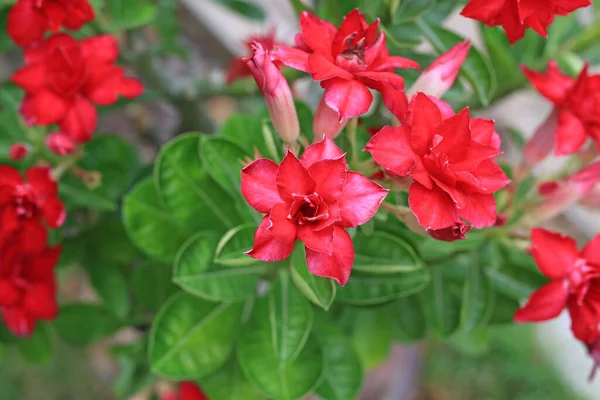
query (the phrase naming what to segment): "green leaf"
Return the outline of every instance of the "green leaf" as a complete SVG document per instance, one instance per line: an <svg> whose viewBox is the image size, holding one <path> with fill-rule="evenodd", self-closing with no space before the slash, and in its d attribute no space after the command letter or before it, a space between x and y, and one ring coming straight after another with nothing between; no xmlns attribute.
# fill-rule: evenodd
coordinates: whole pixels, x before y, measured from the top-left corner
<svg viewBox="0 0 600 400"><path fill-rule="evenodd" d="M326 310L331 306L336 294L336 286L332 279L315 276L308 271L306 260L306 253L304 247L298 247L292 255L291 260L292 267L291 274L293 282L303 295L314 304Z"/></svg>
<svg viewBox="0 0 600 400"><path fill-rule="evenodd" d="M4 52L10 49L15 46L15 45L11 38L7 35L2 35L0 38L0 52ZM7 28L8 16L10 10L11 9L7 7L0 10L0 28L2 32L7 32Z"/></svg>
<svg viewBox="0 0 600 400"><path fill-rule="evenodd" d="M217 184L203 167L200 157L200 143L203 135L197 134L186 134L179 137L163 147L155 164L155 177L159 195L174 218L182 224L197 231L208 230L223 232L236 226L241 222L235 203L228 193Z"/></svg>
<svg viewBox="0 0 600 400"><path fill-rule="evenodd" d="M83 234L83 239L85 242L85 258L92 261L101 259L117 263L127 263L133 261L139 254L136 248L129 238L121 220L118 214L108 215L110 214L103 214L101 220L94 227Z"/></svg>
<svg viewBox="0 0 600 400"><path fill-rule="evenodd" d="M159 309L164 302L174 293L179 289L171 282L172 276L172 270L171 266L151 262L147 262L138 267L133 273L131 286L136 302L140 307L154 311Z"/></svg>
<svg viewBox="0 0 600 400"><path fill-rule="evenodd" d="M16 143L27 139L27 128L18 111L23 97L22 90L14 85L2 85L0 88L0 129L3 133L0 137L0 160L5 161L9 160L8 154L11 146Z"/></svg>
<svg viewBox="0 0 600 400"><path fill-rule="evenodd" d="M31 363L42 363L48 361L52 356L53 344L51 338L51 333L47 325L38 323L35 329L30 337L21 339L18 342L18 347L21 353L26 360Z"/></svg>
<svg viewBox="0 0 600 400"><path fill-rule="evenodd" d="M266 264L258 262L251 265L229 268L213 263L214 256L217 245L217 238L211 234L202 232L190 239L182 248L176 259L175 264L173 281L187 291L193 294L212 301L241 301L255 294L258 282L266 269Z"/></svg>
<svg viewBox="0 0 600 400"><path fill-rule="evenodd" d="M240 172L245 161L251 154L236 144L230 139L219 137L211 137L203 139L200 147L201 157L204 167L219 184L232 195L240 195Z"/></svg>
<svg viewBox="0 0 600 400"><path fill-rule="evenodd" d="M323 382L316 388L316 393L322 400L346 400L353 399L357 396L363 381L363 372L361 363L351 341L331 320L327 313L323 312L317 312L315 318L314 335L320 343L323 350L323 355L325 363L324 376Z"/></svg>
<svg viewBox="0 0 600 400"><path fill-rule="evenodd" d="M228 358L232 350L239 329L242 307L241 303L212 303L195 297L185 293L177 293L162 307L154 322L150 333L149 350L149 361L152 369L155 373L178 379L197 378L209 375L220 367Z"/></svg>
<svg viewBox="0 0 600 400"><path fill-rule="evenodd" d="M124 225L131 240L143 251L150 256L159 260L167 262L172 262L180 248L194 232L175 219L165 208L158 196L152 179L146 179L138 184L124 199L123 208L123 215Z"/></svg>
<svg viewBox="0 0 600 400"><path fill-rule="evenodd" d="M258 6L246 0L215 0L237 13L248 18L261 21L265 19L265 14L263 10Z"/></svg>
<svg viewBox="0 0 600 400"><path fill-rule="evenodd" d="M146 0L106 0L109 14L110 23L110 27L112 31L128 30L140 27L152 23L156 18L158 14L158 10L157 7Z"/></svg>
<svg viewBox="0 0 600 400"><path fill-rule="evenodd" d="M250 320L244 328L244 333L238 342L237 355L244 374L271 397L281 400L291 400L300 398L314 389L321 379L323 368L323 358L321 350L315 339L309 336L313 321L312 309L301 294L290 284L288 275L282 274L281 278L267 296L257 300Z"/></svg>
<svg viewBox="0 0 600 400"><path fill-rule="evenodd" d="M354 324L352 339L356 350L363 366L367 370L376 367L386 359L391 349L392 339L392 320L387 308L373 308L371 309L357 310L354 316Z"/></svg>
<svg viewBox="0 0 600 400"><path fill-rule="evenodd" d="M336 298L339 302L357 305L370 305L384 303L391 300L416 293L424 289L429 281L430 275L426 269L422 268L418 270L403 273L391 274L367 274L359 272L353 272L348 282L344 287L337 291Z"/></svg>
<svg viewBox="0 0 600 400"><path fill-rule="evenodd" d="M413 248L405 241L399 238L383 232L375 232L368 236L360 231L354 238L355 258L354 271L358 271L375 274L377 273L390 274L414 271L424 268L422 264Z"/></svg>
<svg viewBox="0 0 600 400"><path fill-rule="evenodd" d="M127 316L131 308L131 304L129 298L129 291L125 277L119 266L108 261L101 259L92 260L88 259L86 266L91 282L99 296L102 298L106 309L117 317L122 319Z"/></svg>
<svg viewBox="0 0 600 400"><path fill-rule="evenodd" d="M430 10L435 4L437 0L402 0L399 5L396 9L392 14L392 23L396 25L401 24L405 22L412 21L416 19Z"/></svg>
<svg viewBox="0 0 600 400"><path fill-rule="evenodd" d="M97 340L102 339L115 333L121 326L121 322L116 317L103 307L95 304L77 303L62 305L57 319L55 325L58 334L66 341L79 345L85 345Z"/></svg>
<svg viewBox="0 0 600 400"><path fill-rule="evenodd" d="M484 106L489 104L493 98L496 88L496 79L494 71L488 59L479 52L476 48L472 47L461 69L460 75L467 79L471 83L481 102ZM431 44L440 54L446 52L457 43L466 39L454 33L437 26L430 25L420 18L416 20L418 26Z"/></svg>
<svg viewBox="0 0 600 400"><path fill-rule="evenodd" d="M224 123L220 130L220 136L231 140L242 148L254 151L255 147L264 156L268 156L269 152L267 147L263 138L262 122L260 119L246 115L240 114L234 114L231 118Z"/></svg>
<svg viewBox="0 0 600 400"><path fill-rule="evenodd" d="M461 313L461 325L465 332L470 333L486 325L490 318L493 312L495 304L495 293L484 273L483 268L476 257L473 257L468 270L467 278L465 281L463 291L463 299Z"/></svg>
<svg viewBox="0 0 600 400"><path fill-rule="evenodd" d="M236 357L231 357L222 367L210 375L202 379L200 383L203 390L210 399L229 400L264 400L264 396L243 374Z"/></svg>
<svg viewBox="0 0 600 400"><path fill-rule="evenodd" d="M427 323L431 330L441 337L447 337L458 328L460 321L460 288L456 287L456 292L453 292L455 286L448 281L444 279L444 269L446 265L440 264L431 269L431 282L429 286L419 294L423 310Z"/></svg>
<svg viewBox="0 0 600 400"><path fill-rule="evenodd" d="M394 337L402 342L413 342L421 339L427 334L427 323L420 304L418 295L414 295L398 299L390 304L390 312L392 316L394 324Z"/></svg>
<svg viewBox="0 0 600 400"><path fill-rule="evenodd" d="M295 104L299 121L301 134L309 143L313 143L314 141L313 123L314 117L313 113L309 106L305 103L299 100L295 100Z"/></svg>
<svg viewBox="0 0 600 400"><path fill-rule="evenodd" d="M239 226L230 230L222 237L217 246L215 254L214 263L230 267L234 267L251 265L257 263L254 259L244 253L253 247L254 239L254 233L257 226L248 224Z"/></svg>
<svg viewBox="0 0 600 400"><path fill-rule="evenodd" d="M513 317L515 313L518 309L520 305L518 301L510 297L504 295L500 293L496 293L496 297L495 306L492 314L489 321L489 325L495 325L508 324L513 322Z"/></svg>

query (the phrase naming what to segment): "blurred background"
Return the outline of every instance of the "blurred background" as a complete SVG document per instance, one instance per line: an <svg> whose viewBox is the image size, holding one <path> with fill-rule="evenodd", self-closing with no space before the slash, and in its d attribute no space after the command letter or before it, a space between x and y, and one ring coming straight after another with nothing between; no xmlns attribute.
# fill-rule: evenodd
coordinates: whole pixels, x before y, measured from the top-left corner
<svg viewBox="0 0 600 400"><path fill-rule="evenodd" d="M122 39L122 58L142 80L149 84L141 104L132 104L117 112L106 110L99 123L99 131L127 132L127 137L137 145L146 161L153 160L159 146L180 132L193 131L211 132L235 112L255 113L262 106L252 79L224 87L225 73L233 58L248 54L244 41L250 37L274 31L279 42L292 43L294 34L298 31L297 19L289 0L157 0L149 1L129 0L120 5L136 10L123 20L143 26L151 19L154 25L134 30ZM394 344L394 332L391 328L388 337L372 337L366 328L362 338L375 344L383 355L393 345L392 357L369 373L361 400L569 400L600 399L600 378L590 384L587 379L593 365L584 348L571 337L568 318L562 318L536 326L508 325L467 343L458 336L445 343L432 339L408 347ZM136 366L123 363L110 347L116 343L127 343L136 333L124 330L108 341L98 342L86 350L57 342L53 358L36 359L41 353L32 348L29 354L40 364L32 366L26 360L29 351L0 350L0 400L30 400L113 399L110 388L121 388L139 372ZM499 98L488 108L478 107L476 114L496 120L501 132L503 127L515 127L528 136L544 120L551 106L522 83L520 89ZM600 217L576 208L559 222L561 230L582 238L597 233ZM74 269L62 270L66 297L93 300L98 297L83 274ZM482 42L476 22L459 17L457 9L445 23L446 27L471 39L476 47L481 48ZM19 50L11 50L1 55L0 78L5 82L21 61ZM300 81L295 85L300 95L311 92L314 97L304 97L314 108L319 97L318 84ZM541 171L555 169L559 161L550 159L541 166ZM589 17L581 12L575 17L584 20ZM143 387L144 376L138 376L139 386ZM373 352L373 347L362 351Z"/></svg>

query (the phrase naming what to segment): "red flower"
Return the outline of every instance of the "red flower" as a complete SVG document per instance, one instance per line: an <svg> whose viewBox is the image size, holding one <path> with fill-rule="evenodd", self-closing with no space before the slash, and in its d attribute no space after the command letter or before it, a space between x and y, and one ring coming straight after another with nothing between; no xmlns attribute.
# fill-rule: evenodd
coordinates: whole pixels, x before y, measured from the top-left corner
<svg viewBox="0 0 600 400"><path fill-rule="evenodd" d="M490 26L502 25L509 40L513 44L524 36L525 28L531 28L543 37L547 37L547 27L552 24L556 15L565 16L580 8L587 7L593 3L589 0L471 0L466 6L461 13L465 17L481 21Z"/></svg>
<svg viewBox="0 0 600 400"><path fill-rule="evenodd" d="M9 12L7 24L7 30L10 37L20 46L28 46L42 39L47 30L56 32L62 27L72 30L78 30L85 24L95 18L94 10L87 0L18 0Z"/></svg>
<svg viewBox="0 0 600 400"><path fill-rule="evenodd" d="M48 149L54 153L60 156L64 156L73 153L76 145L71 137L61 132L54 132L47 135L46 138L45 143Z"/></svg>
<svg viewBox="0 0 600 400"><path fill-rule="evenodd" d="M564 308L568 306L572 321L572 330L576 337L586 343L598 336L598 324L600 320L600 234L591 240L580 253L575 242L571 237L537 228L532 230L532 254L540 271L551 281L533 293L525 305L516 312L514 318L515 322L535 322L549 320L559 315Z"/></svg>
<svg viewBox="0 0 600 400"><path fill-rule="evenodd" d="M296 36L297 49L279 45L273 53L274 57L288 66L311 74L314 80L320 81L325 93L319 108L330 108L329 113L317 110L317 114L327 118L327 123L321 123L315 118L315 132L317 136L339 131L344 121L367 112L374 98L368 88L380 91L387 107L401 107L407 105L403 78L394 73L395 68L419 68L417 63L408 59L390 55L385 43L387 38L384 33L378 34L379 19L368 26L361 12L355 9L346 16L339 29L308 12L303 12L300 16L300 25L302 32ZM328 118L332 111L337 115L337 121ZM332 122L337 126L328 127Z"/></svg>
<svg viewBox="0 0 600 400"><path fill-rule="evenodd" d="M466 239L466 234L473 228L461 222L449 227L437 230L428 230L427 233L432 237L440 241L453 242L458 240L462 240Z"/></svg>
<svg viewBox="0 0 600 400"><path fill-rule="evenodd" d="M232 61L226 74L226 83L230 84L236 80L252 76L252 71L248 66L245 57L235 57ZM275 46L275 31L274 30L263 36L255 36L251 37L246 41L244 43L248 50L249 55L253 54L254 50L253 47L255 42L256 43L260 44L265 50L270 52ZM279 62L274 63L278 67L282 64Z"/></svg>
<svg viewBox="0 0 600 400"><path fill-rule="evenodd" d="M79 42L66 34L56 34L25 51L26 65L12 75L13 82L25 90L26 94L21 109L22 114L29 125L47 125L58 124L63 132L76 141L82 143L89 140L96 126L98 112L92 103L99 105L109 105L115 103L120 95L129 98L138 97L144 90L137 79L125 78L123 69L113 64L118 58L118 44L113 37L106 35L87 38Z"/></svg>
<svg viewBox="0 0 600 400"><path fill-rule="evenodd" d="M177 390L169 390L165 392L160 394L160 400L209 400L208 396L204 394L200 387L195 382L189 381L183 381L178 384Z"/></svg>
<svg viewBox="0 0 600 400"><path fill-rule="evenodd" d="M15 234L15 241L21 250L27 252L39 252L46 246L47 233L42 220L52 229L56 229L62 225L66 216L63 204L58 197L58 186L52 177L49 167L32 167L25 172L26 183L17 170L9 166L0 166L0 238Z"/></svg>
<svg viewBox="0 0 600 400"><path fill-rule="evenodd" d="M271 60L269 51L265 51L260 43L255 43L254 52L253 56L245 60L261 91L265 99L271 120L276 131L282 139L284 143L289 144L295 143L300 134L300 126L292 94L288 83L283 75L278 68Z"/></svg>
<svg viewBox="0 0 600 400"><path fill-rule="evenodd" d="M14 161L19 161L25 158L29 153L30 149L29 145L22 143L16 143L10 147L9 154L9 158Z"/></svg>
<svg viewBox="0 0 600 400"><path fill-rule="evenodd" d="M32 333L38 320L54 320L57 314L56 289L56 283L53 269L58 261L61 250L60 246L43 249L40 253L34 254L23 253L18 244L9 239L0 244L0 309L5 324L14 335L21 336L27 336Z"/></svg>
<svg viewBox="0 0 600 400"><path fill-rule="evenodd" d="M241 192L249 204L259 212L267 214L256 231L254 246L247 254L257 259L265 261L276 261L285 259L292 253L296 239L301 240L305 244L308 270L314 275L332 278L344 285L349 278L354 259L354 251L352 241L345 229L363 224L374 216L379 206L387 194L387 190L357 172L349 172L345 156L329 137L308 147L304 152L300 160L289 150L279 166L269 159L260 159L242 169Z"/></svg>
<svg viewBox="0 0 600 400"><path fill-rule="evenodd" d="M389 172L401 176L410 176L413 180L409 190L409 205L422 227L428 230L439 230L460 225L463 219L469 221L476 229L494 225L496 218L496 205L493 194L508 184L509 180L499 166L494 163L494 157L501 154L499 137L494 131L494 121L471 118L468 109L464 109L457 115L446 118L436 103L420 92L410 104L411 111L407 118L408 125L400 127L385 127L367 143L366 150L370 152L377 163Z"/></svg>
<svg viewBox="0 0 600 400"><path fill-rule="evenodd" d="M600 82L600 75L589 75L587 65L583 68L577 80L562 74L555 62L551 61L545 74L530 70L523 66L523 71L532 84L540 93L554 104L555 110L526 146L525 151L526 158L531 165L544 158L550 151L553 145L552 136L554 136L555 154L559 156L571 154L580 150L590 136L593 140L600 141Z"/></svg>

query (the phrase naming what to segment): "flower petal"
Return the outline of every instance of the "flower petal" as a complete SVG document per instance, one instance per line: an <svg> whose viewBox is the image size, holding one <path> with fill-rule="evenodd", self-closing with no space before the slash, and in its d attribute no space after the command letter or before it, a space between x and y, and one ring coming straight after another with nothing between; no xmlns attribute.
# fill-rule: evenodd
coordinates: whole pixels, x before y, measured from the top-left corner
<svg viewBox="0 0 600 400"><path fill-rule="evenodd" d="M551 232L540 228L534 228L531 232L532 244L531 251L538 267L543 274L550 279L559 279L564 277L570 267L573 266L578 257L578 251L576 242L571 238L560 233Z"/></svg>
<svg viewBox="0 0 600 400"><path fill-rule="evenodd" d="M288 149L286 154L279 167L276 177L276 183L278 188L279 194L284 201L289 202L293 201L293 194L302 195L310 194L314 192L316 185L306 168L302 165L296 156Z"/></svg>
<svg viewBox="0 0 600 400"><path fill-rule="evenodd" d="M56 229L62 226L66 219L66 214L64 204L56 197L45 200L43 207L43 215L46 222L51 229Z"/></svg>
<svg viewBox="0 0 600 400"><path fill-rule="evenodd" d="M269 218L265 216L256 231L254 237L254 243L253 248L245 253L258 260L270 262L283 260L289 257L294 247L294 242L290 243L286 243L277 239L272 233L267 230L270 225Z"/></svg>
<svg viewBox="0 0 600 400"><path fill-rule="evenodd" d="M468 109L464 109L455 116L445 120L434 129L434 135L438 135L443 139L434 147L433 151L437 154L445 153L448 157L448 160L452 163L458 162L464 159L469 149L471 143L470 116Z"/></svg>
<svg viewBox="0 0 600 400"><path fill-rule="evenodd" d="M32 284L26 293L23 305L27 312L35 318L38 319L51 320L56 318L58 311L58 306L56 300L56 288L54 280Z"/></svg>
<svg viewBox="0 0 600 400"><path fill-rule="evenodd" d="M310 70L308 62L310 54L302 50L296 48L285 46L277 45L271 53L272 57L276 60L280 62L289 67L308 73L310 72Z"/></svg>
<svg viewBox="0 0 600 400"><path fill-rule="evenodd" d="M269 219L270 225L267 229L270 233L274 235L276 239L286 243L294 243L296 239L296 224L290 219L288 217L290 213L290 205L286 203L279 203L273 207L269 215Z"/></svg>
<svg viewBox="0 0 600 400"><path fill-rule="evenodd" d="M543 286L532 294L526 304L516 311L514 317L514 321L519 322L536 322L545 321L557 317L565 307L567 302L568 293L562 280L555 280Z"/></svg>
<svg viewBox="0 0 600 400"><path fill-rule="evenodd" d="M496 203L493 194L485 194L469 193L466 197L466 205L459 210L459 215L472 224L475 228L480 229L486 227L492 226L495 224L497 215Z"/></svg>
<svg viewBox="0 0 600 400"><path fill-rule="evenodd" d="M28 258L23 267L23 276L27 281L32 282L48 281L54 279L54 270L59 260L61 253L61 246L56 246L51 248L46 248L37 256Z"/></svg>
<svg viewBox="0 0 600 400"><path fill-rule="evenodd" d="M371 93L364 84L356 80L345 80L338 78L334 78L320 83L325 90L324 98L327 105L339 114L340 122L365 113L369 110L373 97Z"/></svg>
<svg viewBox="0 0 600 400"><path fill-rule="evenodd" d="M369 152L377 163L385 169L391 171L400 176L407 176L415 164L416 157L411 148L408 137L410 132L408 127L396 127L386 126L370 139L366 146L365 150Z"/></svg>
<svg viewBox="0 0 600 400"><path fill-rule="evenodd" d="M411 129L410 136L411 145L416 154L421 156L428 152L432 145L434 130L442 121L440 110L435 103L430 100L424 93L418 93L410 104L410 125Z"/></svg>
<svg viewBox="0 0 600 400"><path fill-rule="evenodd" d="M302 33L302 42L315 52L327 53L331 53L331 49L334 38L338 30L330 23L321 19L309 12L305 11L300 14L300 26Z"/></svg>
<svg viewBox="0 0 600 400"><path fill-rule="evenodd" d="M587 140L587 136L585 127L582 121L573 113L565 109L560 111L558 118L558 126L556 132L556 147L555 154L558 156L569 155L579 150Z"/></svg>
<svg viewBox="0 0 600 400"><path fill-rule="evenodd" d="M585 246L580 255L587 261L591 262L600 266L600 235L597 235Z"/></svg>
<svg viewBox="0 0 600 400"><path fill-rule="evenodd" d="M255 161L241 170L241 190L242 194L251 207L262 213L268 213L274 206L282 201L276 181L279 166L271 160L263 158Z"/></svg>
<svg viewBox="0 0 600 400"><path fill-rule="evenodd" d="M67 101L48 89L43 89L33 94L27 94L24 99L21 108L21 112L25 120L28 125L42 125L44 126L60 122L65 116L70 105Z"/></svg>
<svg viewBox="0 0 600 400"><path fill-rule="evenodd" d="M316 53L310 55L308 59L308 64L310 73L315 81L321 81L333 78L340 78L346 80L350 80L354 79L353 74L338 66L330 60L320 54Z"/></svg>
<svg viewBox="0 0 600 400"><path fill-rule="evenodd" d="M23 183L23 180L20 172L15 168L11 166L7 165L0 165L0 186L5 186L14 187Z"/></svg>
<svg viewBox="0 0 600 400"><path fill-rule="evenodd" d="M419 222L419 224L427 230L434 230L443 229L454 225L460 222L459 216L456 206L451 197L436 185L429 189L417 182L413 182L409 190L409 205Z"/></svg>
<svg viewBox="0 0 600 400"><path fill-rule="evenodd" d="M34 63L36 64L25 65L14 73L11 78L14 84L20 87L27 92L36 92L42 89L46 84L46 77L47 69L45 64L41 63Z"/></svg>
<svg viewBox="0 0 600 400"><path fill-rule="evenodd" d="M84 143L90 140L97 124L97 110L88 100L78 96L59 125L62 131L70 136L74 140L80 143Z"/></svg>
<svg viewBox="0 0 600 400"><path fill-rule="evenodd" d="M356 227L365 223L375 215L380 205L388 194L388 190L357 172L349 172L341 195L338 200L340 208L340 216L342 220L339 225L346 228Z"/></svg>
<svg viewBox="0 0 600 400"><path fill-rule="evenodd" d="M319 194L327 204L334 202L341 195L346 179L348 168L345 156L344 155L336 159L330 160L323 160L315 162L308 168L308 172L316 183L315 192Z"/></svg>
<svg viewBox="0 0 600 400"><path fill-rule="evenodd" d="M32 186L41 194L46 197L56 197L58 193L58 184L52 176L50 167L31 167L26 171L25 176L28 183Z"/></svg>
<svg viewBox="0 0 600 400"><path fill-rule="evenodd" d="M303 153L300 160L305 168L309 168L313 164L318 161L329 159L335 159L339 158L344 154L341 150L330 137L326 136L320 141L309 146Z"/></svg>
<svg viewBox="0 0 600 400"><path fill-rule="evenodd" d="M2 311L2 314L4 322L7 327L14 335L18 336L22 336L26 337L31 335L33 331L36 324L36 320L33 316L29 315L25 309L21 307L13 307Z"/></svg>
<svg viewBox="0 0 600 400"><path fill-rule="evenodd" d="M350 237L346 231L338 226L333 226L333 243L334 251L331 255L321 252L317 252L307 247L306 252L307 267L313 275L331 278L336 280L340 285L344 286L347 282L350 276L352 266L354 262L354 251L352 241Z"/></svg>
<svg viewBox="0 0 600 400"><path fill-rule="evenodd" d="M310 225L299 225L297 233L300 240L304 243L306 247L317 252L326 253L331 255L333 251L333 225L319 230L314 230L314 227Z"/></svg>
<svg viewBox="0 0 600 400"><path fill-rule="evenodd" d="M550 61L545 74L535 71L523 66L521 69L527 78L538 92L543 96L555 104L562 104L566 97L568 90L574 86L575 80L572 78L563 74L558 67L558 64L554 61Z"/></svg>

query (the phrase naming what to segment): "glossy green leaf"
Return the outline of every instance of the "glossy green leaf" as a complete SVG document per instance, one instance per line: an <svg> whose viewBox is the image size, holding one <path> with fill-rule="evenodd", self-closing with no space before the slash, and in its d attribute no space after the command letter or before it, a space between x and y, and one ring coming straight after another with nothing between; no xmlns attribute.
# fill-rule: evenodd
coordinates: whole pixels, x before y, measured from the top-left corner
<svg viewBox="0 0 600 400"><path fill-rule="evenodd" d="M146 0L106 0L106 2L109 14L110 28L114 31L127 30L137 28L149 24L155 20L158 15L158 11L157 7Z"/></svg>
<svg viewBox="0 0 600 400"><path fill-rule="evenodd" d="M516 311L519 309L520 303L516 300L508 296L506 296L500 293L496 293L496 299L494 308L491 316L489 321L489 325L493 325L508 324L513 322L513 317Z"/></svg>
<svg viewBox="0 0 600 400"><path fill-rule="evenodd" d="M254 151L254 147L258 150L262 156L269 156L269 152L263 139L262 122L259 118L241 114L236 114L224 123L219 132L220 136L231 140L243 149Z"/></svg>
<svg viewBox="0 0 600 400"><path fill-rule="evenodd" d="M200 386L210 399L231 400L264 400L265 396L259 391L257 387L244 376L236 357L231 357L223 366L213 373L200 381Z"/></svg>
<svg viewBox="0 0 600 400"><path fill-rule="evenodd" d="M256 226L251 224L246 225L241 225L228 231L221 239L218 244L215 254L214 263L230 267L235 267L255 264L257 261L244 253L253 247L254 239L254 234L256 230Z"/></svg>
<svg viewBox="0 0 600 400"><path fill-rule="evenodd" d="M306 260L306 253L304 247L298 247L291 256L291 274L293 282L303 295L314 304L326 310L331 306L336 294L336 285L332 279L315 276L308 271Z"/></svg>
<svg viewBox="0 0 600 400"><path fill-rule="evenodd" d="M460 298L460 287L452 284L444 279L443 263L431 268L431 283L419 294L421 303L428 327L440 337L447 337L458 328L460 321L460 313L461 309Z"/></svg>
<svg viewBox="0 0 600 400"><path fill-rule="evenodd" d="M266 269L266 263L256 262L251 265L240 266L235 268L229 268L213 263L214 256L218 238L212 234L200 233L189 240L182 248L176 259L173 281L187 291L193 294L209 300L218 301L240 301L255 294L258 282Z"/></svg>
<svg viewBox="0 0 600 400"><path fill-rule="evenodd" d="M203 140L200 145L201 157L204 167L217 182L226 190L233 195L240 195L240 172L246 159L252 154L246 151L229 139L221 137L210 137Z"/></svg>
<svg viewBox="0 0 600 400"><path fill-rule="evenodd" d="M183 225L198 231L209 230L219 232L223 232L236 226L241 222L236 208L236 204L229 194L210 176L203 166L200 157L200 143L203 135L197 134L186 134L179 137L163 147L155 164L155 179L157 183L158 192L170 214Z"/></svg>
<svg viewBox="0 0 600 400"><path fill-rule="evenodd" d="M392 318L387 308L358 309L354 314L352 339L355 347L363 366L367 370L376 367L386 359L391 349L392 341Z"/></svg>
<svg viewBox="0 0 600 400"><path fill-rule="evenodd" d="M435 4L437 0L402 0L396 8L392 14L392 24L401 24L408 21L412 21L424 14L428 12Z"/></svg>
<svg viewBox="0 0 600 400"><path fill-rule="evenodd" d="M85 265L92 284L98 295L102 298L105 308L119 318L125 318L128 314L131 308L129 296L129 291L125 277L119 266L109 261L99 258L92 261L89 257Z"/></svg>
<svg viewBox="0 0 600 400"><path fill-rule="evenodd" d="M370 235L359 232L353 240L355 252L355 263L353 267L353 271L359 271L374 274L378 273L387 274L401 273L423 269L422 264L413 248L405 241L384 232L375 232Z"/></svg>
<svg viewBox="0 0 600 400"><path fill-rule="evenodd" d="M35 328L35 329L30 337L21 339L18 342L18 347L21 353L26 360L31 363L42 363L47 361L52 357L53 346L51 334L49 327L43 323L38 323Z"/></svg>
<svg viewBox="0 0 600 400"><path fill-rule="evenodd" d="M4 162L9 160L8 154L12 144L22 141L27 137L27 128L18 111L22 100L23 94L22 90L14 85L2 85L0 88L0 129L3 133L0 137L0 160ZM4 36L10 41L7 35Z"/></svg>
<svg viewBox="0 0 600 400"><path fill-rule="evenodd" d="M146 179L140 183L125 197L123 205L123 217L125 228L132 241L143 251L150 256L159 260L167 262L172 262L180 248L194 232L175 219L165 208L158 196L152 179Z"/></svg>
<svg viewBox="0 0 600 400"><path fill-rule="evenodd" d="M329 316L324 312L318 312L315 316L314 334L321 345L325 362L324 377L322 383L316 388L316 393L322 400L348 400L356 398L362 384L363 378L363 371L361 363L349 337L344 334L331 320Z"/></svg>
<svg viewBox="0 0 600 400"><path fill-rule="evenodd" d="M393 274L367 274L359 272L353 272L348 283L337 291L336 298L339 301L347 304L362 305L370 305L384 303L391 300L416 293L424 289L427 285L430 278L429 273L426 269L422 268L421 269L408 272Z"/></svg>
<svg viewBox="0 0 600 400"><path fill-rule="evenodd" d="M61 305L58 317L54 325L58 333L63 340L79 345L85 345L97 340L110 336L122 326L121 322L111 313L103 307L95 304L76 303L72 304Z"/></svg>
<svg viewBox="0 0 600 400"><path fill-rule="evenodd" d="M310 305L291 283L289 278L284 273L267 296L257 300L248 324L244 328L244 332L238 343L237 355L244 374L271 397L281 400L291 400L300 398L314 389L321 379L323 371L323 358L321 348L313 337L309 336L313 321L312 309Z"/></svg>
<svg viewBox="0 0 600 400"><path fill-rule="evenodd" d="M394 325L394 337L402 342L411 342L420 340L427 334L427 323L420 304L418 295L413 295L407 297L401 298L393 302L389 306Z"/></svg>
<svg viewBox="0 0 600 400"><path fill-rule="evenodd" d="M137 268L133 273L131 281L131 287L133 291L135 301L138 306L142 308L154 311L158 310L165 301L174 293L178 290L177 286L172 283L172 266L153 262L146 262Z"/></svg>
<svg viewBox="0 0 600 400"><path fill-rule="evenodd" d="M463 288L463 297L461 313L461 325L465 332L472 332L477 329L486 325L490 318L493 312L495 304L495 293L483 271L483 266L479 264L479 260L473 256Z"/></svg>
<svg viewBox="0 0 600 400"><path fill-rule="evenodd" d="M251 19L258 20L265 20L265 14L261 7L247 0L215 0L218 2L229 8L233 11L241 15Z"/></svg>
<svg viewBox="0 0 600 400"><path fill-rule="evenodd" d="M490 64L490 61L475 48L472 46L466 60L461 69L460 75L464 77L470 82L483 105L488 105L493 98L496 88L496 78L493 68ZM424 19L419 18L416 23L428 40L439 53L444 53L457 43L466 39L441 27L429 25Z"/></svg>
<svg viewBox="0 0 600 400"><path fill-rule="evenodd" d="M116 263L128 263L135 259L139 254L137 249L129 238L119 214L103 214L99 222L91 229L85 232L82 237L84 243L86 260L96 261L100 259L110 261Z"/></svg>
<svg viewBox="0 0 600 400"><path fill-rule="evenodd" d="M231 353L239 330L242 305L238 303L214 303L203 300L185 293L177 293L162 307L154 322L150 333L149 350L149 361L152 369L155 373L178 379L193 378L198 378L209 375L223 365Z"/></svg>

